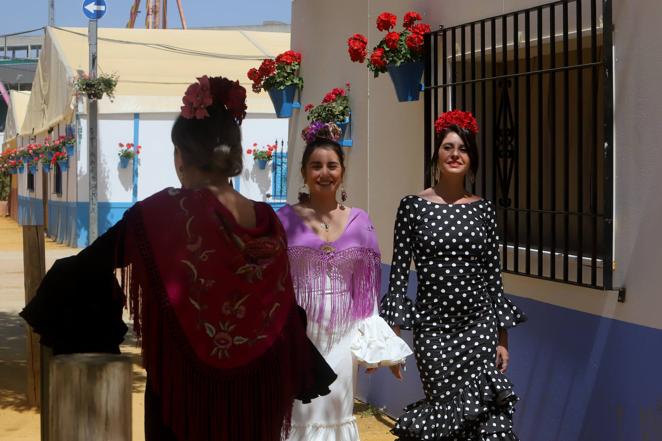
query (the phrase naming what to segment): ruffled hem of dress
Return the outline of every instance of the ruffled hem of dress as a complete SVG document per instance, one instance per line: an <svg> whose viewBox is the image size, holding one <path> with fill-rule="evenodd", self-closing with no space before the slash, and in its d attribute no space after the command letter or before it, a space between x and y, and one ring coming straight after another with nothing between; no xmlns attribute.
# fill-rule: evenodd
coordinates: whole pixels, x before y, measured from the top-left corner
<svg viewBox="0 0 662 441"><path fill-rule="evenodd" d="M305 425L300 425L292 424L287 441L339 441L343 440L352 441L359 441L359 435L358 428L355 417L333 424L314 423Z"/></svg>
<svg viewBox="0 0 662 441"><path fill-rule="evenodd" d="M363 366L367 368L373 368L403 364L408 356L414 354L405 341L398 337L384 319L376 315L370 317L360 321L356 329L350 348L355 359Z"/></svg>
<svg viewBox="0 0 662 441"><path fill-rule="evenodd" d="M512 388L511 382L501 373L494 368L482 373L471 384L442 402L421 400L406 407L404 413L398 420L392 432L401 441L433 439L446 441L459 440L475 440L479 441L496 439L517 441L517 437L512 431L512 415L514 411L514 404L518 399ZM489 437L496 433L498 437Z"/></svg>
<svg viewBox="0 0 662 441"><path fill-rule="evenodd" d="M402 329L408 330L412 329L416 315L415 308L413 301L404 295L398 295L391 293L387 293L382 299L380 305L380 316L391 326L398 326Z"/></svg>
<svg viewBox="0 0 662 441"><path fill-rule="evenodd" d="M505 329L512 328L527 320L527 317L524 312L520 309L509 299L503 295L500 295L492 299L492 304L499 323L499 328Z"/></svg>

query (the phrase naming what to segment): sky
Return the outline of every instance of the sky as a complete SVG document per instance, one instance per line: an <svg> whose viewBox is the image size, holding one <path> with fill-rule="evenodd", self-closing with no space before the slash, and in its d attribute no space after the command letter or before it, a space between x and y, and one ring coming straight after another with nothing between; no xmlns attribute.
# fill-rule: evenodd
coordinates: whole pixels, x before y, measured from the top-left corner
<svg viewBox="0 0 662 441"><path fill-rule="evenodd" d="M188 27L198 27L259 24L266 20L274 20L291 23L291 0L182 0L184 12ZM0 35L39 28L48 24L48 0L0 0ZM55 0L55 26L72 26L87 27L88 21L82 11L83 0ZM106 0L107 12L99 22L99 27L125 27L133 0ZM181 27L175 0L168 0L168 23L170 28ZM144 27L144 14L139 13L135 28ZM141 0L141 8L143 11L146 0Z"/></svg>

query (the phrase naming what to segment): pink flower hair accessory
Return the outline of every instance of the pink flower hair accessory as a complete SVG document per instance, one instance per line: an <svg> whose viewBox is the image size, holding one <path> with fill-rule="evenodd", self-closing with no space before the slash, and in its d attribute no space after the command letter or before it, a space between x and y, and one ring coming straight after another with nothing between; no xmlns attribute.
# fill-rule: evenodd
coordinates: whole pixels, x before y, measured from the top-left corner
<svg viewBox="0 0 662 441"><path fill-rule="evenodd" d="M241 124L246 115L246 90L239 83L220 76L216 77L209 77L206 75L197 78L197 82L189 85L182 100L181 113L182 117L188 119L203 119L209 116L208 107L214 104L220 104L233 116L238 124Z"/></svg>

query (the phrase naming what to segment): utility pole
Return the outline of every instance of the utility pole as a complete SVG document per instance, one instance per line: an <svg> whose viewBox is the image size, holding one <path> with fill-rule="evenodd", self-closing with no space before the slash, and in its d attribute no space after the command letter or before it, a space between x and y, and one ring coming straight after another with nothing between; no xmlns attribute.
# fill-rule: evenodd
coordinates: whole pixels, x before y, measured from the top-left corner
<svg viewBox="0 0 662 441"><path fill-rule="evenodd" d="M97 98L88 98L88 166L89 188L89 226L88 243L91 244L98 236L97 186L98 126L98 105ZM90 19L88 27L89 53L89 79L97 79L97 19Z"/></svg>
<svg viewBox="0 0 662 441"><path fill-rule="evenodd" d="M48 22L48 26L52 26L51 27L55 25L55 0L49 0L49 12L48 16L49 18Z"/></svg>

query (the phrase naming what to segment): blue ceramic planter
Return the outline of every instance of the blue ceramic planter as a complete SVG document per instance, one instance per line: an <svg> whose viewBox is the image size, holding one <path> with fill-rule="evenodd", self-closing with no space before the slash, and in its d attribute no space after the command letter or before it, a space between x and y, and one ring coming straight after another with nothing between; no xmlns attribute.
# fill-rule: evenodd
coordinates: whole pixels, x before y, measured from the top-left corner
<svg viewBox="0 0 662 441"><path fill-rule="evenodd" d="M126 157L120 157L119 167L123 169L127 168L131 159L132 158Z"/></svg>
<svg viewBox="0 0 662 441"><path fill-rule="evenodd" d="M391 65L387 65L387 70L393 82L396 92L397 97L399 102L418 101L421 88L421 80L424 69L424 62L410 62L401 64L399 66Z"/></svg>
<svg viewBox="0 0 662 441"><path fill-rule="evenodd" d="M61 171L64 172L68 171L69 165L68 160L59 160L61 161L57 161L58 165L59 166Z"/></svg>
<svg viewBox="0 0 662 441"><path fill-rule="evenodd" d="M266 167L268 161L264 159L258 159L257 162L259 169L263 170L267 168Z"/></svg>
<svg viewBox="0 0 662 441"><path fill-rule="evenodd" d="M27 168L29 169L29 173L33 174L33 175L37 173L38 169L38 166L36 165L31 165Z"/></svg>
<svg viewBox="0 0 662 441"><path fill-rule="evenodd" d="M18 173L23 174L25 171L25 165L22 165L17 168Z"/></svg>
<svg viewBox="0 0 662 441"><path fill-rule="evenodd" d="M51 164L49 163L42 163L42 169L45 173L49 173L51 169Z"/></svg>
<svg viewBox="0 0 662 441"><path fill-rule="evenodd" d="M70 143L65 145L65 149L67 153L68 156L73 156L74 152L74 144Z"/></svg>
<svg viewBox="0 0 662 441"><path fill-rule="evenodd" d="M287 118L291 117L294 108L300 108L300 103L293 101L297 90L297 86L291 85L286 87L283 89L278 89L274 88L267 90L274 106L275 111L278 118Z"/></svg>
<svg viewBox="0 0 662 441"><path fill-rule="evenodd" d="M346 134L348 128L350 124L350 120L351 116L347 118L343 121L334 123L341 129L341 137L339 141L339 144L344 147L351 147L352 145L352 140L350 139L345 139Z"/></svg>

